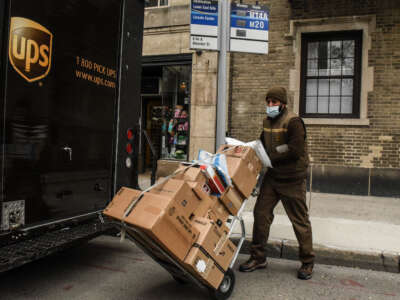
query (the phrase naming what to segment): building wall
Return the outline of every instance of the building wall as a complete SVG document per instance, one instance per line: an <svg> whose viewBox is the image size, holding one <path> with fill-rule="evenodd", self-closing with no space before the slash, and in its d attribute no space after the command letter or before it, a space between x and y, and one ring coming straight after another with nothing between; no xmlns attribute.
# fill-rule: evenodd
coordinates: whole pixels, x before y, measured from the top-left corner
<svg viewBox="0 0 400 300"><path fill-rule="evenodd" d="M170 1L170 6L166 7L154 8L146 9L145 14L143 52L143 56L162 55L175 55L193 53L192 65L191 100L190 123L190 145L189 160L196 158L199 149L203 149L214 153L215 146L216 107L217 87L216 88L218 59L217 52L206 51L196 52L189 49L190 25L190 1L186 0ZM166 166L165 162L159 165Z"/></svg>
<svg viewBox="0 0 400 300"><path fill-rule="evenodd" d="M354 28L363 30L363 55L362 90L364 94L360 118L356 120L336 120L310 119L306 120L310 153L312 164L310 175L313 190L330 192L388 196L400 196L400 188L397 183L400 176L400 88L397 82L400 74L400 4L395 1L386 1L364 0L359 1L337 0L266 0L258 2L270 7L269 55L242 54L236 53L231 55L231 97L229 111L229 131L231 136L246 141L258 138L261 131L262 120L265 116L265 94L269 87L276 85L284 86L289 92L289 105L294 111L298 111L300 78L299 44L301 32L327 31L344 30Z"/></svg>

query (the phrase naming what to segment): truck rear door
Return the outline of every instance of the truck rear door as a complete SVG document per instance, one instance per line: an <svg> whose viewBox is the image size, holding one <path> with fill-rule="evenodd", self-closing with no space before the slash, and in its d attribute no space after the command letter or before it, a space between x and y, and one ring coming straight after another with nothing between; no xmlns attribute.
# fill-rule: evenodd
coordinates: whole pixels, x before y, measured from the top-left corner
<svg viewBox="0 0 400 300"><path fill-rule="evenodd" d="M3 129L3 206L9 204L24 205L26 225L71 216L101 209L111 197L112 190L117 110L117 83L120 45L122 0L34 0L9 0L8 30L8 62L5 72L6 78ZM4 230L8 224L2 224Z"/></svg>

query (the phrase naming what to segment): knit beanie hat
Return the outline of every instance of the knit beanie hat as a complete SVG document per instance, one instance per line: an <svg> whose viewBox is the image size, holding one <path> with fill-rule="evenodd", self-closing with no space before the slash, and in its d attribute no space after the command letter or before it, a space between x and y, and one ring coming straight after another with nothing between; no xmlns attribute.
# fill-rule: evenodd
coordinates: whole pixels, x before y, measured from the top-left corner
<svg viewBox="0 0 400 300"><path fill-rule="evenodd" d="M281 103L286 104L287 104L287 96L286 89L282 87L273 87L268 90L268 91L265 99L272 98L280 101Z"/></svg>

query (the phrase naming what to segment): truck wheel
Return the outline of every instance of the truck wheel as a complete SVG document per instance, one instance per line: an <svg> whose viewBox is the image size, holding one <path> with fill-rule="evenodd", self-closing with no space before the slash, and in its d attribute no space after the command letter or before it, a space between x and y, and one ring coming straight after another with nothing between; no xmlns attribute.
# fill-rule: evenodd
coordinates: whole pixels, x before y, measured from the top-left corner
<svg viewBox="0 0 400 300"><path fill-rule="evenodd" d="M220 300L224 300L229 298L232 293L235 283L235 276L233 271L229 268L226 272L224 277L220 285L217 290L214 289L210 289L210 293L213 299Z"/></svg>

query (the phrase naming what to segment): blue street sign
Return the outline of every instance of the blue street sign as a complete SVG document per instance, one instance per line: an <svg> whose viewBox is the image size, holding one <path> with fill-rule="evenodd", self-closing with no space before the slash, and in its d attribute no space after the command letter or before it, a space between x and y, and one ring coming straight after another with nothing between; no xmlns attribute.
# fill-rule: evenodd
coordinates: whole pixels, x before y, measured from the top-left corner
<svg viewBox="0 0 400 300"><path fill-rule="evenodd" d="M252 29L257 30L268 31L269 27L269 13L267 9L260 6L252 6L236 4L232 4L231 15L231 27L238 28Z"/></svg>
<svg viewBox="0 0 400 300"><path fill-rule="evenodd" d="M194 0L192 1L191 10L191 24L207 25L212 26L218 26L218 1L207 1L210 2L209 4L205 4L203 2L205 1ZM202 3L197 3L200 2Z"/></svg>
<svg viewBox="0 0 400 300"><path fill-rule="evenodd" d="M257 53L264 54L268 53L268 42L269 20L269 11L267 7L258 5L252 5L233 3L231 5L230 24L230 51Z"/></svg>
<svg viewBox="0 0 400 300"><path fill-rule="evenodd" d="M218 50L219 46L219 32L218 28L219 22L219 4L218 0L191 0L191 19L190 34L191 32L190 47L192 49Z"/></svg>

